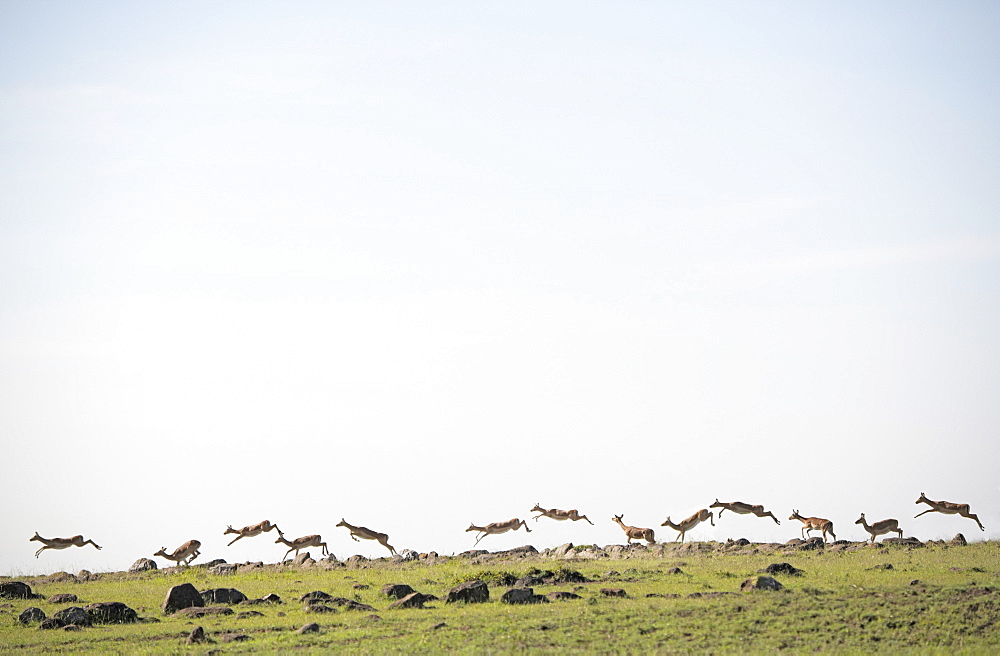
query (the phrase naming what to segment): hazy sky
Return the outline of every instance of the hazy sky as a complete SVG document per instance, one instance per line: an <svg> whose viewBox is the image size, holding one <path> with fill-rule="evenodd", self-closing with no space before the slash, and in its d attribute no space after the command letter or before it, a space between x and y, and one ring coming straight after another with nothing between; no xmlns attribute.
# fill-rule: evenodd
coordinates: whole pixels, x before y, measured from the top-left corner
<svg viewBox="0 0 1000 656"><path fill-rule="evenodd" d="M688 538L785 541L801 534L790 510L833 519L838 538L867 538L854 519L898 517L906 535L1000 539L1000 5L995 2L376 2L0 2L0 437L4 491L0 501L0 574L125 569L136 559L197 537L206 559L275 561L286 551L267 534L227 549L223 529L271 519L291 537L320 532L337 556L385 554L379 544L351 542L339 519L387 532L394 547L453 554L473 546L466 526L528 516L531 506L581 509L597 526L531 521L532 531L485 538L481 548L623 542L612 513L672 541L676 532L659 526L721 499L765 504L782 522L725 514L717 526L694 529ZM918 494L970 503L988 529L984 535L969 519L930 514L914 520ZM49 537L82 533L105 548L34 554L33 532Z"/></svg>

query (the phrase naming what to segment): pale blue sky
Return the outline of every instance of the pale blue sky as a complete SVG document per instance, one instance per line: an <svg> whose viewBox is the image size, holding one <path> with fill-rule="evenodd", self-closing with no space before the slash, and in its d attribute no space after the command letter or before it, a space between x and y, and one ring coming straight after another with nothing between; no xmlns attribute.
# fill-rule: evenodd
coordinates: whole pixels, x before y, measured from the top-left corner
<svg viewBox="0 0 1000 656"><path fill-rule="evenodd" d="M907 536L1000 537L1000 489L996 483L1000 396L1000 8L992 2L789 3L236 3L0 2L0 427L8 495L1 502L0 573L116 568L197 537L207 558L274 561L285 551L266 536L226 549L222 529L271 519L292 537L321 532L336 555L381 555L379 545L353 543L338 519L388 532L395 547L454 553L472 546L466 526L528 516L531 505L581 509L596 527L537 522L538 532L485 538L483 547L621 542L612 513L643 527L686 516L717 498L763 503L784 520L793 509L834 519L839 538L863 539L856 517L898 517ZM728 515L690 538L784 540L799 536L799 526ZM989 529L985 535L966 519L929 515L913 520L921 491L932 498L971 503ZM106 548L34 554L33 532L49 537L83 533Z"/></svg>

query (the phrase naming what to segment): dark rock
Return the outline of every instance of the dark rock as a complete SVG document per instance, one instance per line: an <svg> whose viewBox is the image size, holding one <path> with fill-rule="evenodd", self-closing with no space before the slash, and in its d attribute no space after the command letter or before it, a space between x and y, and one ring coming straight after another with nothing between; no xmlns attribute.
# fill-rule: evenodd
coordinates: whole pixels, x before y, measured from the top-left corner
<svg viewBox="0 0 1000 656"><path fill-rule="evenodd" d="M389 609L408 608L423 608L423 604L436 599L433 595L426 595L418 592L414 592L394 602L388 606Z"/></svg>
<svg viewBox="0 0 1000 656"><path fill-rule="evenodd" d="M591 580L578 571L562 568L554 573L549 577L546 578L546 582L551 583L583 583L590 582Z"/></svg>
<svg viewBox="0 0 1000 656"><path fill-rule="evenodd" d="M548 593L548 599L555 600L572 600L581 599L581 596L571 592L565 591L556 591Z"/></svg>
<svg viewBox="0 0 1000 656"><path fill-rule="evenodd" d="M313 622L304 625L296 631L298 634L319 633L320 631L320 627L317 623Z"/></svg>
<svg viewBox="0 0 1000 656"><path fill-rule="evenodd" d="M428 630L435 630L443 628L444 628L448 625L444 622L440 622L430 626Z"/></svg>
<svg viewBox="0 0 1000 656"><path fill-rule="evenodd" d="M451 589L448 594L446 599L446 603L464 602L469 603L481 603L489 601L489 592L487 584L481 580L477 579L471 581L467 581Z"/></svg>
<svg viewBox="0 0 1000 656"><path fill-rule="evenodd" d="M306 612L315 613L334 613L338 612L336 608L326 605L318 603L311 603L305 608Z"/></svg>
<svg viewBox="0 0 1000 656"><path fill-rule="evenodd" d="M748 591L760 590L773 591L777 591L783 589L783 585L775 579L769 576L757 576L745 580L741 585L741 590Z"/></svg>
<svg viewBox="0 0 1000 656"><path fill-rule="evenodd" d="M271 593L261 598L261 601L268 603L283 603L279 595Z"/></svg>
<svg viewBox="0 0 1000 656"><path fill-rule="evenodd" d="M28 607L18 615L18 621L23 624L27 624L40 622L46 619L46 614L41 609L34 607Z"/></svg>
<svg viewBox="0 0 1000 656"><path fill-rule="evenodd" d="M544 584L546 580L540 577L531 575L527 575L517 580L512 587L519 588L531 588L535 586Z"/></svg>
<svg viewBox="0 0 1000 656"><path fill-rule="evenodd" d="M265 614L258 611L245 611L237 614L237 619L245 619L255 617L263 617Z"/></svg>
<svg viewBox="0 0 1000 656"><path fill-rule="evenodd" d="M416 592L411 586L404 584L387 584L381 590L382 594L398 600Z"/></svg>
<svg viewBox="0 0 1000 656"><path fill-rule="evenodd" d="M326 601L335 598L331 595L322 591L313 591L302 596L299 601L308 603L311 602Z"/></svg>
<svg viewBox="0 0 1000 656"><path fill-rule="evenodd" d="M85 608L90 617L91 622L98 624L127 624L137 622L139 618L137 612L121 602L98 602L87 605Z"/></svg>
<svg viewBox="0 0 1000 656"><path fill-rule="evenodd" d="M247 596L239 590L231 588L218 588L200 592L205 603L228 604L238 604L248 600Z"/></svg>
<svg viewBox="0 0 1000 656"><path fill-rule="evenodd" d="M812 537L802 542L797 546L798 550L813 550L824 549L826 545L821 537Z"/></svg>
<svg viewBox="0 0 1000 656"><path fill-rule="evenodd" d="M520 556L537 555L538 553L537 549L531 545L526 545L505 551L497 552L498 555L509 556Z"/></svg>
<svg viewBox="0 0 1000 656"><path fill-rule="evenodd" d="M91 617L85 609L76 606L63 609L54 614L53 617L60 620L64 625L69 624L74 624L82 626L89 626L91 623Z"/></svg>
<svg viewBox="0 0 1000 656"><path fill-rule="evenodd" d="M967 541L963 534L959 533L951 540L949 544L953 546L967 546Z"/></svg>
<svg viewBox="0 0 1000 656"><path fill-rule="evenodd" d="M131 565L128 571L130 573L138 573L158 569L157 563L151 559L145 558L140 558Z"/></svg>
<svg viewBox="0 0 1000 656"><path fill-rule="evenodd" d="M217 559L219 558L194 566L204 569L211 569L218 566L226 563L225 559Z"/></svg>
<svg viewBox="0 0 1000 656"><path fill-rule="evenodd" d="M361 583L355 583L352 587L357 590L366 590L370 588L370 585Z"/></svg>
<svg viewBox="0 0 1000 656"><path fill-rule="evenodd" d="M70 593L62 593L49 596L47 601L51 604L57 604L79 602L77 595Z"/></svg>
<svg viewBox="0 0 1000 656"><path fill-rule="evenodd" d="M210 642L202 626L199 626L191 631L186 640L186 644L197 644Z"/></svg>
<svg viewBox="0 0 1000 656"><path fill-rule="evenodd" d="M190 583L184 583L170 588L161 607L165 614L171 614L179 610L194 607L204 607L205 603L197 589Z"/></svg>
<svg viewBox="0 0 1000 656"><path fill-rule="evenodd" d="M13 599L38 599L44 597L33 593L30 586L20 581L13 581L11 582L0 583L0 598Z"/></svg>
<svg viewBox="0 0 1000 656"><path fill-rule="evenodd" d="M803 571L796 568L788 563L775 563L769 565L761 571L767 574L784 574L796 576L802 576Z"/></svg>
<svg viewBox="0 0 1000 656"><path fill-rule="evenodd" d="M361 555L354 555L350 557L344 562L348 565L360 565L369 562L369 559Z"/></svg>
<svg viewBox="0 0 1000 656"><path fill-rule="evenodd" d="M83 627L74 624L70 624L62 627L63 630L68 632L71 631L81 631Z"/></svg>
<svg viewBox="0 0 1000 656"><path fill-rule="evenodd" d="M603 596L612 597L627 597L627 594L625 590L620 588L602 588L600 591Z"/></svg>
<svg viewBox="0 0 1000 656"><path fill-rule="evenodd" d="M902 547L920 548L925 546L924 543L917 539L912 537L898 538L900 537L891 537L889 538L885 538L881 541L883 546L892 545Z"/></svg>
<svg viewBox="0 0 1000 656"><path fill-rule="evenodd" d="M666 570L666 574L676 575L683 574L683 571L678 567L673 567Z"/></svg>
<svg viewBox="0 0 1000 656"><path fill-rule="evenodd" d="M466 558L473 558L482 555L490 554L485 550L474 549L460 553L457 557Z"/></svg>
<svg viewBox="0 0 1000 656"><path fill-rule="evenodd" d="M372 606L349 599L341 597L334 597L326 601L326 603L342 607L347 610L366 611L373 612L377 610Z"/></svg>
<svg viewBox="0 0 1000 656"><path fill-rule="evenodd" d="M533 588L511 588L502 595L500 601L504 603L515 605L541 603L548 603L548 598L543 596L534 594Z"/></svg>
<svg viewBox="0 0 1000 656"><path fill-rule="evenodd" d="M96 580L100 577L87 570L84 569L79 571L76 575L76 579L80 582L86 582Z"/></svg>
<svg viewBox="0 0 1000 656"><path fill-rule="evenodd" d="M181 616L191 618L198 618L206 616L223 615L231 615L235 612L229 607L217 607L190 607L179 610L174 614Z"/></svg>
<svg viewBox="0 0 1000 656"><path fill-rule="evenodd" d="M47 630L63 628L67 624L58 618L54 617L51 617L44 620L40 623L38 628L41 630Z"/></svg>
<svg viewBox="0 0 1000 656"><path fill-rule="evenodd" d="M248 641L252 639L249 635L241 633L228 633L220 636L221 642L241 642Z"/></svg>
<svg viewBox="0 0 1000 656"><path fill-rule="evenodd" d="M210 568L209 571L213 574L221 576L236 574L240 569L240 565L234 564L223 563Z"/></svg>

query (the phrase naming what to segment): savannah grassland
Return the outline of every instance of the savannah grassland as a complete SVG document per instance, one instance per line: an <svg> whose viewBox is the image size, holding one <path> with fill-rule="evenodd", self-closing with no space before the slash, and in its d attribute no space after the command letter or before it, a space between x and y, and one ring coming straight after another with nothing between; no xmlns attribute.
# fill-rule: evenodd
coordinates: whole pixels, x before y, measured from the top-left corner
<svg viewBox="0 0 1000 656"><path fill-rule="evenodd" d="M355 567L267 567L227 576L214 575L199 566L136 574L110 573L86 583L18 577L40 594L74 593L80 602L54 605L45 600L0 600L0 651L130 653L342 652L353 653L483 653L530 652L659 653L688 652L734 653L790 651L945 653L1000 653L1000 544L981 542L959 547L933 544L923 548L867 547L855 551L705 550L668 546L660 556L638 549L625 558L562 560L541 556L474 559L457 558L401 563L374 561ZM593 582L534 586L537 595L563 589L581 595L582 599L512 607L498 601L507 586L491 585L489 602L480 604L445 604L448 589L473 577L497 582L506 572L520 578L534 569L555 570L576 570ZM236 614L191 620L164 615L160 609L168 587L186 582L202 590L222 587L239 589L252 599L276 592L284 602L276 605L236 606L234 611L257 610L264 616L238 618ZM49 616L62 608L100 601L121 601L155 622L96 626L72 632L21 625L16 618L27 606L41 607ZM316 590L370 604L377 612L344 610L331 614L307 613L299 597ZM740 592L741 582L771 564L784 561L803 571L800 576L775 574L785 590ZM441 597L421 609L386 609L391 601L380 592L389 583L407 583L420 592ZM187 646L185 637L200 624L214 643ZM298 634L295 630L312 621L322 626L319 634ZM626 598L604 596L602 588L624 588ZM225 642L223 634L248 634L247 642Z"/></svg>

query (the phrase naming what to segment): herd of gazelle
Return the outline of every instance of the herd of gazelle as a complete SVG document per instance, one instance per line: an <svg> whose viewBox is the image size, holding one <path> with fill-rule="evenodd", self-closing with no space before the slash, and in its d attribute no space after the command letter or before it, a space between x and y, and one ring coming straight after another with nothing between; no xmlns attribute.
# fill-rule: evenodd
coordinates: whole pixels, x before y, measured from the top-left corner
<svg viewBox="0 0 1000 656"><path fill-rule="evenodd" d="M329 555L327 545L319 535L308 535L288 541L277 525L266 520L238 529L228 526L222 535L237 535L227 546L231 545L243 538L253 537L275 529L278 533L277 543L289 547L282 560L294 551L297 557L299 550L310 547L320 548L323 555ZM954 514L974 520L982 531L986 531L976 514L971 513L970 505L929 499L922 492L915 504L925 503L931 507L917 514L915 518L931 512ZM70 538L43 538L37 532L29 541L40 541L43 545L35 554L36 559L45 549L62 550L73 546L82 547L89 544L100 550L100 546L78 534ZM802 521L801 534L805 540L812 531L819 531L824 542L828 533L836 541L832 520L816 517L804 517L794 509L789 519ZM678 531L677 541L684 542L686 532L707 520L714 526L713 513L705 507L678 523L672 522L669 516L661 525ZM525 520L515 518L482 526L471 525L465 532L480 532L475 544L488 535L501 534L524 527L526 532L531 532ZM724 509L739 514L752 514L760 518L769 517L778 525L779 520L761 505L753 505L741 502L721 502L717 499L708 508L717 508L720 519ZM200 553L201 543L197 540L190 540L168 554L164 546L154 555L188 566ZM863 512L857 522L871 537L872 544L877 536L890 533L903 534L897 519L886 519L869 524ZM375 540L395 555L396 551L388 542L388 535L363 527L353 526L342 519L336 526L348 528L352 540ZM530 511L539 513L534 519L546 517L559 521L583 521L594 524L577 510L544 509L537 503ZM655 543L654 529L629 526L623 523L623 515L616 515L612 519L626 533L628 545L634 540L644 540L651 545Z"/></svg>

